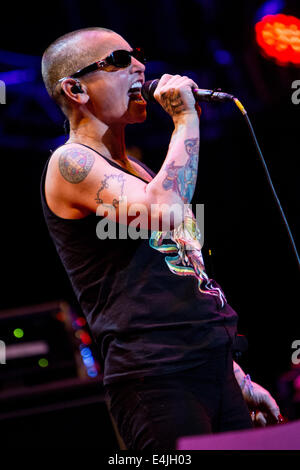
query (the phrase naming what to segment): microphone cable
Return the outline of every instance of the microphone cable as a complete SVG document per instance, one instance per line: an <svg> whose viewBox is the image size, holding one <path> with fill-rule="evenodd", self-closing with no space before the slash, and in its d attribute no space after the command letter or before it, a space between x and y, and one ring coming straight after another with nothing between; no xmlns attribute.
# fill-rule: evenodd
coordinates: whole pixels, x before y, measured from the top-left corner
<svg viewBox="0 0 300 470"><path fill-rule="evenodd" d="M216 88L212 90L195 88L193 91L196 101L212 102L233 101L241 112L245 119L259 157L263 166L267 179L277 206L285 226L288 233L288 236L298 263L298 268L300 268L300 263L299 256L294 239L282 207L279 199L277 195L269 172L261 150L259 145L252 125L246 110L242 104L237 98L230 94L222 92L221 88ZM150 80L145 83L142 88L142 94L145 100L155 102L154 93L160 79L156 79L154 80Z"/></svg>
<svg viewBox="0 0 300 470"><path fill-rule="evenodd" d="M298 268L300 268L300 263L299 256L295 242L285 214L278 197L275 189L266 163L259 145L252 125L247 112L243 105L235 96L232 99L237 107L241 112L245 119L255 146L257 152L265 173L274 198L287 231L288 235L290 241L295 255L298 263Z"/></svg>

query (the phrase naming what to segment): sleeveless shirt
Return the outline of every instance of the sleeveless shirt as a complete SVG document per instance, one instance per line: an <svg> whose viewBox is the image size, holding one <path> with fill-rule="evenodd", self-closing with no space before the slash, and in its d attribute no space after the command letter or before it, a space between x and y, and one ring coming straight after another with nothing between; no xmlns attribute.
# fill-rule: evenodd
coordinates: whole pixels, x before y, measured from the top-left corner
<svg viewBox="0 0 300 470"><path fill-rule="evenodd" d="M68 219L62 218L53 213L47 204L45 196L45 179L49 158L44 169L41 180L41 199L44 216L51 237L69 278L78 301L86 318L99 351L99 358L102 369L104 385L137 377L166 374L195 367L204 363L209 353L214 349L232 343L236 334L237 315L227 302L221 304L219 298L199 291L197 279L193 276L179 276L170 270L166 262L164 253L154 249L147 239L115 238L98 239L95 228L102 217L92 214L80 219ZM96 158L103 158L116 170L132 174L116 163L99 154ZM132 157L128 158L140 165L154 178L155 173L144 164ZM217 282L211 280L216 288L221 289ZM133 175L146 183L143 178Z"/></svg>

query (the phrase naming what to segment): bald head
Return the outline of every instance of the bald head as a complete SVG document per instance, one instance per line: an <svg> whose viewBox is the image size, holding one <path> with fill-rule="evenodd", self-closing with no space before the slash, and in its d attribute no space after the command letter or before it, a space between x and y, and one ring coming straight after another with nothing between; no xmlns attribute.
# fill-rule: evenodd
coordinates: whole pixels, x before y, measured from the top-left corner
<svg viewBox="0 0 300 470"><path fill-rule="evenodd" d="M105 28L94 27L77 30L66 34L52 43L45 51L42 58L42 75L47 90L49 94L66 113L66 97L61 93L61 89L57 84L58 80L66 76L70 76L78 70L88 65L101 57L101 45L105 43L109 36L114 35L119 36L114 31Z"/></svg>

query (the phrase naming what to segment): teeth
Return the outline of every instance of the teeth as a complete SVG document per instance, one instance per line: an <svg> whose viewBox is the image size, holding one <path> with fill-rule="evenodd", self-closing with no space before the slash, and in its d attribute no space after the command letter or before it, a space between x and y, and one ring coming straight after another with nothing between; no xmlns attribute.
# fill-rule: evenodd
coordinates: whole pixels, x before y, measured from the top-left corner
<svg viewBox="0 0 300 470"><path fill-rule="evenodd" d="M141 89L142 85L142 83L140 82L136 82L131 86L130 90L135 89Z"/></svg>

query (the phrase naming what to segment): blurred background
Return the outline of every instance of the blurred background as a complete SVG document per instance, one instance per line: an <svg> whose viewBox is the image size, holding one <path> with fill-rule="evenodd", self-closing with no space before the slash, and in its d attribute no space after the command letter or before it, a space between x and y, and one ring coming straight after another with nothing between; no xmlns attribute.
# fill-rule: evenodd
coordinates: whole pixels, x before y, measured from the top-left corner
<svg viewBox="0 0 300 470"><path fill-rule="evenodd" d="M91 26L103 26L114 30L126 38L131 45L144 47L148 60L145 79L159 78L163 73L189 75L202 88L219 88L238 97L248 111L279 197L296 242L299 238L299 159L300 87L300 6L297 0L248 1L192 0L166 0L147 2L113 0L101 1L64 0L41 7L34 2L6 4L5 20L1 28L0 55L0 140L2 185L1 263L0 338L0 353L6 347L6 365L0 355L0 419L8 445L16 438L25 445L38 447L93 446L108 450L118 449L119 443L103 398L101 372L93 342L66 275L47 232L42 213L39 190L41 173L51 150L65 142L63 115L46 94L40 72L41 56L46 47L58 37L70 31ZM193 203L205 203L205 239L203 251L208 273L222 285L229 302L239 315L239 333L247 336L249 347L240 359L240 364L251 377L270 391L281 405L283 414L290 420L300 418L300 379L296 348L300 348L298 267L288 237L243 117L234 104L202 104L200 165ZM156 104L149 104L147 122L127 128L127 151L144 162L157 172L165 157L172 130L172 121Z"/></svg>

